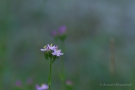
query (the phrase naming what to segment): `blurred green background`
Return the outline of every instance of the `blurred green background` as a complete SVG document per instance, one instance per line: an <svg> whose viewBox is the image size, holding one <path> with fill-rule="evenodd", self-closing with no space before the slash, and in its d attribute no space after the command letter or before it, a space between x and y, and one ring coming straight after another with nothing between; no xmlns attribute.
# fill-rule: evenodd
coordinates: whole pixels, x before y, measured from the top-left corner
<svg viewBox="0 0 135 90"><path fill-rule="evenodd" d="M65 42L65 50L64 55L65 61L66 79L71 79L73 83L73 90L135 90L135 60L135 40L134 42L135 34L135 0L0 0L0 90L14 90L16 80L21 80L25 87L28 77L33 79L33 88L35 88L35 84L47 83L49 72L49 62L44 59L44 55L39 49L43 47L45 44L52 43L55 45L59 45L59 48L61 48L60 43L55 41L51 33L53 30L57 30L60 26L65 25L67 28L67 38ZM61 84L59 74L61 67L62 58L59 58L53 65L52 86L52 90L60 90ZM126 84L133 84L130 86L100 86L100 82L102 84L106 83L107 84L115 83ZM114 42L110 41L114 38ZM111 63L112 60L115 63Z"/></svg>

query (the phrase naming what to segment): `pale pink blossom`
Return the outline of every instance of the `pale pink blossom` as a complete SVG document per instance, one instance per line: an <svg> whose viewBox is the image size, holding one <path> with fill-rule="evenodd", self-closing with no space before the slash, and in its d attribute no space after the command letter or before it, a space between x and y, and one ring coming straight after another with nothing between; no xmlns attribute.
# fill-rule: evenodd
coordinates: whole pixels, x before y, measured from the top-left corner
<svg viewBox="0 0 135 90"><path fill-rule="evenodd" d="M58 57L64 54L65 53L61 53L61 50L53 50L55 51L51 54L58 56Z"/></svg>
<svg viewBox="0 0 135 90"><path fill-rule="evenodd" d="M38 85L36 85L36 90L47 90L48 89L48 85L44 84L40 86Z"/></svg>
<svg viewBox="0 0 135 90"><path fill-rule="evenodd" d="M66 32L66 26L63 26L59 27L58 31L59 29L59 34L65 34Z"/></svg>

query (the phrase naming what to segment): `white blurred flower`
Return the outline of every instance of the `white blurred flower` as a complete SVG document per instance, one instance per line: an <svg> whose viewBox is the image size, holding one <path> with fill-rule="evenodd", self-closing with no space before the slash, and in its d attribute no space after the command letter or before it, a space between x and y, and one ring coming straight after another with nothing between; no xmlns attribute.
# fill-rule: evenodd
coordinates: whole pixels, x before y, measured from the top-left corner
<svg viewBox="0 0 135 90"><path fill-rule="evenodd" d="M47 90L48 89L48 85L44 84L42 86L36 85L36 90Z"/></svg>

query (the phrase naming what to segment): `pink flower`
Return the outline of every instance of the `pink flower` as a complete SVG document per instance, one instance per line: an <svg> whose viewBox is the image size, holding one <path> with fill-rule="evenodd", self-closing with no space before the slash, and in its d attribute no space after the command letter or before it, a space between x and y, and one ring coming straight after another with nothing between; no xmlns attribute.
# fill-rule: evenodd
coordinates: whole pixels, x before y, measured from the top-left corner
<svg viewBox="0 0 135 90"><path fill-rule="evenodd" d="M64 54L65 53L61 53L61 50L53 50L55 51L51 54L58 56L58 57Z"/></svg>
<svg viewBox="0 0 135 90"><path fill-rule="evenodd" d="M40 51L45 52L46 51L53 50L57 49L57 46L52 46L52 43L50 46L48 43L46 47L46 45L41 49L40 50Z"/></svg>
<svg viewBox="0 0 135 90"><path fill-rule="evenodd" d="M47 90L48 89L48 85L44 84L42 86L36 85L36 90Z"/></svg>
<svg viewBox="0 0 135 90"><path fill-rule="evenodd" d="M60 52L62 51L60 50L58 50L58 46L53 46L51 43L50 45L49 44L45 45L42 49L39 50L43 52L44 52L45 59L48 60L50 58L51 59L55 59L64 54Z"/></svg>
<svg viewBox="0 0 135 90"><path fill-rule="evenodd" d="M52 46L52 44L50 45L48 44L47 46L49 50L56 50L57 48L57 46Z"/></svg>
<svg viewBox="0 0 135 90"><path fill-rule="evenodd" d="M59 34L65 34L66 32L66 26L63 26L59 27L58 32L59 30Z"/></svg>
<svg viewBox="0 0 135 90"><path fill-rule="evenodd" d="M41 49L39 50L43 52L44 52L48 50L48 47L46 45Z"/></svg>
<svg viewBox="0 0 135 90"><path fill-rule="evenodd" d="M22 84L20 80L17 80L15 84L17 87L22 87Z"/></svg>

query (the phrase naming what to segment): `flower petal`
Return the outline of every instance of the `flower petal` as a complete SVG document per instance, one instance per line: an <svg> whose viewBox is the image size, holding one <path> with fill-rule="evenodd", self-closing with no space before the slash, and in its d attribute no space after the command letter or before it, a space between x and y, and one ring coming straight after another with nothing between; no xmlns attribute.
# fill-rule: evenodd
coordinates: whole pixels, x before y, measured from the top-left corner
<svg viewBox="0 0 135 90"><path fill-rule="evenodd" d="M40 49L40 51L44 51L43 52L47 50L45 49Z"/></svg>

